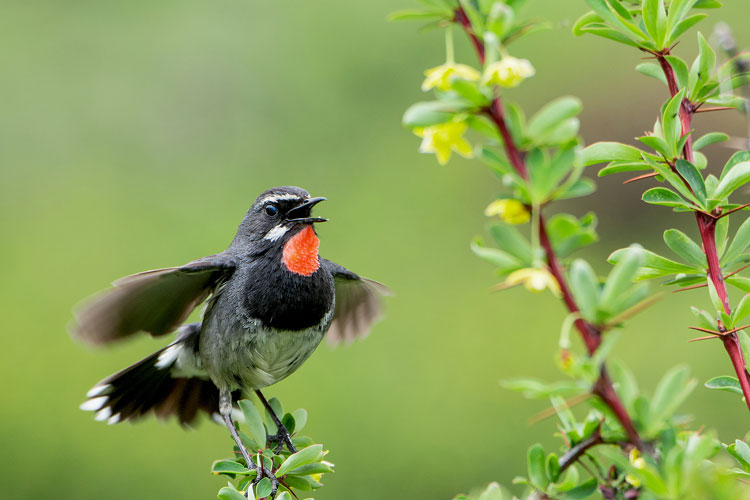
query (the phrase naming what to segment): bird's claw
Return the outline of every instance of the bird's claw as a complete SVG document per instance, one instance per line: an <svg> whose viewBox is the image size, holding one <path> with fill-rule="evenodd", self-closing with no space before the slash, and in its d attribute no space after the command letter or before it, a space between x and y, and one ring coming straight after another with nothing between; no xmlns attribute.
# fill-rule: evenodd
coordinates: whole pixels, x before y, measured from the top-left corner
<svg viewBox="0 0 750 500"><path fill-rule="evenodd" d="M279 488L280 482L276 477L274 473L264 466L256 465L256 469L257 473L256 477L248 487L247 492L247 498L254 498L252 491L252 487L256 485L263 477L267 477L271 481L272 489L270 494L268 498L273 499L275 498Z"/></svg>
<svg viewBox="0 0 750 500"><path fill-rule="evenodd" d="M275 450L276 454L280 453L285 444L292 455L298 451L291 441L291 436L286 428L282 426L277 432L277 433L268 437L269 442L273 443L277 443Z"/></svg>

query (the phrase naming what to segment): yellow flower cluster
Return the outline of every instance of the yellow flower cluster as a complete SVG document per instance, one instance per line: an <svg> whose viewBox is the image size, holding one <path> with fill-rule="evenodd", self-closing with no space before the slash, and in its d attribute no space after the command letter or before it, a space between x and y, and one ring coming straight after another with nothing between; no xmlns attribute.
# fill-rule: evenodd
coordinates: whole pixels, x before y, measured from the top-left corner
<svg viewBox="0 0 750 500"><path fill-rule="evenodd" d="M524 80L535 75L535 70L531 64L527 59L520 59L510 56L506 56L500 60L488 65L485 70L482 80L487 85L496 85L508 88L516 87Z"/></svg>
<svg viewBox="0 0 750 500"><path fill-rule="evenodd" d="M528 222L530 219L530 213L526 207L520 201L513 199L501 199L493 202L485 208L485 215L489 217L498 216L500 219L509 224L522 224Z"/></svg>
<svg viewBox="0 0 750 500"><path fill-rule="evenodd" d="M634 448L629 452L629 460L632 465L637 469L645 469L647 464L645 460L640 455L638 449ZM641 486L641 481L633 475L629 474L625 476L625 481L632 485L633 487L637 488Z"/></svg>
<svg viewBox="0 0 750 500"><path fill-rule="evenodd" d="M461 121L451 121L427 127L417 127L413 129L414 133L423 139L420 146L420 152L425 153L434 153L438 161L441 165L445 165L449 161L452 150L467 158L473 157L473 151L471 145L463 136L467 128L466 123Z"/></svg>
<svg viewBox="0 0 750 500"><path fill-rule="evenodd" d="M510 287L522 284L527 290L539 293L547 289L549 290L557 297L561 297L561 291L558 282L550 272L545 268L540 269L536 268L524 268L513 272L505 280L504 285Z"/></svg>
<svg viewBox="0 0 750 500"><path fill-rule="evenodd" d="M421 87L424 92L433 88L437 88L443 91L447 91L451 89L451 78L454 77L471 81L478 81L481 75L477 70L467 65L450 62L446 62L445 64L425 70L425 79Z"/></svg>

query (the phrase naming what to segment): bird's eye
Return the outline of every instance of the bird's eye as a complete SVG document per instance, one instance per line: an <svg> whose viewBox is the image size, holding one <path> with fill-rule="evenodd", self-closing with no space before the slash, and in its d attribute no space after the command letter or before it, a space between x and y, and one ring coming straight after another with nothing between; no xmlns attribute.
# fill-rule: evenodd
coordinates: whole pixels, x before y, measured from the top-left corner
<svg viewBox="0 0 750 500"><path fill-rule="evenodd" d="M265 213L269 216L274 216L278 214L278 209L275 205L271 204L269 204L265 206Z"/></svg>

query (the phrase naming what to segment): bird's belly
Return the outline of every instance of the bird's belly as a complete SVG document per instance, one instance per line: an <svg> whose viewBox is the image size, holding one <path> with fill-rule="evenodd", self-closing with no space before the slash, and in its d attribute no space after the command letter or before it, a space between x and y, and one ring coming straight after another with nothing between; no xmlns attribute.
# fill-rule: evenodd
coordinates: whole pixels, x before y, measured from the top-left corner
<svg viewBox="0 0 750 500"><path fill-rule="evenodd" d="M298 331L281 330L257 326L253 328L242 328L224 336L225 341L211 349L211 355L207 356L206 368L210 376L218 386L230 389L256 390L271 385L283 379L295 371L309 357L319 344L328 326L327 321L318 326Z"/></svg>
<svg viewBox="0 0 750 500"><path fill-rule="evenodd" d="M241 362L235 377L243 380L240 386L246 389L258 389L278 382L293 372L309 357L319 344L325 332L317 328L311 328L300 331L288 331L271 329L258 331L252 334L252 338L245 349L241 349Z"/></svg>

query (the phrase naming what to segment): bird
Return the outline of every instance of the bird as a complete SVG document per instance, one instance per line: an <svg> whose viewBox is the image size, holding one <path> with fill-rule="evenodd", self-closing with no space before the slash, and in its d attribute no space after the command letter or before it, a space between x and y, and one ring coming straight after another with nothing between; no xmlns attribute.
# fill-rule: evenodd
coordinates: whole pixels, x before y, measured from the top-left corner
<svg viewBox="0 0 750 500"><path fill-rule="evenodd" d="M241 221L235 237L225 251L178 266L142 272L116 280L111 288L84 301L75 311L70 334L88 344L108 345L144 332L156 338L176 332L176 340L136 363L100 381L87 394L81 409L95 412L95 420L113 423L136 420L151 414L163 420L174 415L183 426L190 426L201 412L224 422L248 466L257 470L256 482L266 475L277 489L279 483L270 471L254 462L237 434L231 412L237 401L253 390L276 424L278 442L286 445L293 454L296 450L287 431L260 390L288 377L304 363L325 337L332 344L364 337L383 313L383 296L391 294L387 287L320 256L315 225L328 219L310 216L312 208L327 198L310 196L306 190L292 186L270 188L258 196ZM200 322L185 323L191 312L206 302Z"/></svg>

